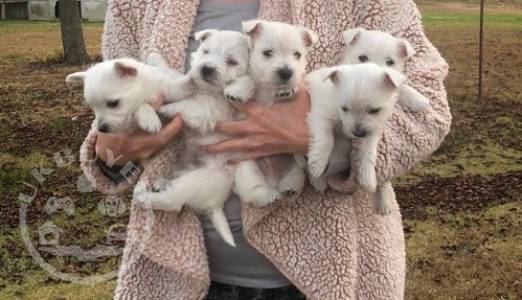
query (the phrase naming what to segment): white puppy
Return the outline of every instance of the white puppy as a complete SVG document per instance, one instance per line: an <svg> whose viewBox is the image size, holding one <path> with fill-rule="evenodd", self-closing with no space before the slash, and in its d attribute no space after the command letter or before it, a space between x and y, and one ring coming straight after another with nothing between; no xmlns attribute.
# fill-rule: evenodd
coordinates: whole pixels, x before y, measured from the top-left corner
<svg viewBox="0 0 522 300"><path fill-rule="evenodd" d="M235 101L245 101L251 98L253 93L253 83L248 75L249 48L247 38L241 33L230 31L207 30L196 33L195 38L201 43L197 51L192 54L191 69L186 76L188 80L177 80L176 83L189 84L184 88L195 91L188 97L181 97L171 94L167 101L172 102L160 108L161 113L170 117L180 113L185 123L185 135L187 147L183 160L182 169L177 171L173 179L157 192L147 191L146 186L140 186L135 189L135 197L142 205L163 210L180 210L185 205L196 211L207 214L216 229L228 244L235 246L234 241L223 210L224 203L231 195L234 183L233 168L228 165L228 161L233 157L229 154L209 154L199 149L201 145L211 144L224 140L226 136L213 132L217 121L233 120L235 112L224 96Z"/></svg>
<svg viewBox="0 0 522 300"><path fill-rule="evenodd" d="M297 91L305 73L306 57L316 39L315 34L305 28L282 23L257 20L243 22L243 31L249 37L251 51L249 71L255 83L255 94L253 99L264 105L269 106L275 102L290 100ZM282 194L289 196L301 193L305 182L304 170L297 164L292 155L279 155L275 158L267 158L256 161L245 161L238 164L236 171L236 191L243 201L261 206L271 203L281 198Z"/></svg>
<svg viewBox="0 0 522 300"><path fill-rule="evenodd" d="M397 71L404 74L406 67L406 63L416 52L409 42L405 39L397 38L386 32L374 30L368 30L361 28L346 30L343 34L346 46L342 64L356 64L372 62L384 67L392 68ZM429 100L412 87L405 85L400 90L399 101L411 110L416 112L426 110L429 106Z"/></svg>
<svg viewBox="0 0 522 300"><path fill-rule="evenodd" d="M384 214L390 213L390 207L386 197L379 197L384 194L384 190L377 191L377 182L375 170L378 143L381 137L382 131L393 112L399 90L403 85L406 79L404 75L389 68L384 68L372 63L366 64L348 65L318 70L307 76L307 81L310 92L312 106L308 121L309 121L311 139L309 148L308 159L309 171L312 176L319 178L327 168L330 157L334 148L335 138L341 134L347 139L358 142L357 151L351 151L352 159L352 166L351 179L355 176L362 187L371 192L377 192L376 203L376 208L379 213Z"/></svg>
<svg viewBox="0 0 522 300"><path fill-rule="evenodd" d="M168 94L172 93L177 95L188 92L184 90L170 90L169 86L173 80L165 73L158 68L141 63L133 59L127 58L106 61L96 64L86 71L73 73L67 76L66 83L71 89L83 89L85 102L95 113L94 125L99 132L112 133L132 130L137 126L148 132L158 132L162 127L161 121L151 104L160 93Z"/></svg>

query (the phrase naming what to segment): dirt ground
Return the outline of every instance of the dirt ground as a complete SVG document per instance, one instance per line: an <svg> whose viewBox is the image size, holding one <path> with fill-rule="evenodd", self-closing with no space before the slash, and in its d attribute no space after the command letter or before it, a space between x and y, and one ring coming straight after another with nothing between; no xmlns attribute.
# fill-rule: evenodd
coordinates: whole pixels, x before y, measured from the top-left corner
<svg viewBox="0 0 522 300"><path fill-rule="evenodd" d="M450 1L444 4L431 1L420 1L428 36L448 61L451 69L446 84L453 115L452 131L439 150L431 157L406 175L395 180L397 197L402 209L407 240L408 266L406 299L522 299L522 136L522 7L520 1L488 1L490 16L486 21L484 91L482 100L477 99L478 50L477 1ZM81 173L77 162L59 167L54 157L57 152L69 149L76 155L92 119L90 111L82 104L80 96L70 94L64 86L65 75L78 69L60 64L59 24L44 22L0 22L0 295L0 299L110 299L114 281L92 286L83 286L65 283L50 276L33 262L21 240L18 197L20 193L30 194L32 190L24 182L34 185L39 190L27 213L27 223L31 231L30 238L35 244L38 240L37 229L50 219L44 208L50 197L70 197L74 199L75 216L53 216L51 220L68 234L61 239L62 244L74 243L86 248L92 247L105 238L105 229L112 224L125 224L128 213L110 218L99 214L98 203L104 199L103 195L79 189L77 183ZM104 273L117 267L119 258L100 258L88 262L71 259L60 259L44 253L44 258L63 272L78 274ZM89 22L84 27L89 53L98 59L102 24ZM46 178L40 183L33 177L35 168ZM42 167L49 168L54 172L47 175Z"/></svg>

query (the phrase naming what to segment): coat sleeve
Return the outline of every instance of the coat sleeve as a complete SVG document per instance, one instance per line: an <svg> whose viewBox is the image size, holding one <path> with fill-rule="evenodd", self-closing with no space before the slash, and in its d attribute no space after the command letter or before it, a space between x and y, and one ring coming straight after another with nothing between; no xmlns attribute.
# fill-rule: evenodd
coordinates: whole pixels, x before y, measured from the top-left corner
<svg viewBox="0 0 522 300"><path fill-rule="evenodd" d="M109 1L109 5L105 19L103 36L102 37L102 53L104 61L121 57L138 57L138 46L133 32L135 32L132 27L133 21L130 8L130 1L126 0ZM95 152L96 136L96 132L92 127L80 148L80 164L86 178L96 191L108 194L114 194L121 193L127 190L138 180L140 171L142 167L138 165L129 165L123 169L121 181L115 182L106 175L100 167L99 164L104 162L99 162Z"/></svg>
<svg viewBox="0 0 522 300"><path fill-rule="evenodd" d="M408 84L430 99L430 107L427 111L419 113L413 113L399 107L393 115L384 131L379 146L376 167L378 182L381 184L403 174L410 169L417 163L431 155L440 145L450 129L451 115L443 82L448 73L448 65L425 35L420 14L415 4L410 0L393 1L389 0L366 0L359 1L355 10L361 14L354 19L361 20L357 27L386 31L397 37L405 38L410 42L417 52L407 65ZM330 180L333 187L337 189L343 190L343 182L339 177L335 177ZM352 184L345 182L347 190L351 190Z"/></svg>

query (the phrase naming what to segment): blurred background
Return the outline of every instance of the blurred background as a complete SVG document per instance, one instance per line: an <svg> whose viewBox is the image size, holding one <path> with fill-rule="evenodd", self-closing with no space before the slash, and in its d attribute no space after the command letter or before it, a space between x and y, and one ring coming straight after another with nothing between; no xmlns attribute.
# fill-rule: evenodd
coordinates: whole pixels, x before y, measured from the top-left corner
<svg viewBox="0 0 522 300"><path fill-rule="evenodd" d="M449 63L450 71L446 83L453 115L452 131L440 149L406 176L396 179L395 185L403 215L407 244L407 271L406 299L522 299L522 0L485 0L484 87L482 99L478 101L479 0L445 1L418 0L417 4L421 10L427 35ZM87 66L71 66L65 62L57 1L1 1L0 40L0 299L38 299L43 300L82 299L110 299L116 282L110 280L92 285L71 283L52 276L36 262L28 249L32 245L57 274L72 274L78 278L110 273L117 269L128 215L128 197L108 198L86 187L77 161L79 148L93 118L89 110L81 104L81 96L69 93L64 86L65 75ZM100 42L106 1L83 1L77 12L83 20L83 37L90 62L100 60Z"/></svg>

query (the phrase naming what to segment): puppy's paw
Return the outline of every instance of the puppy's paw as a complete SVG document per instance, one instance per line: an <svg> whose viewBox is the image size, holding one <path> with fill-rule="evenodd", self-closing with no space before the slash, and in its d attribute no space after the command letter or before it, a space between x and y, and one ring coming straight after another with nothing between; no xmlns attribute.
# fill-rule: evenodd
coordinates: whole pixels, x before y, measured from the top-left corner
<svg viewBox="0 0 522 300"><path fill-rule="evenodd" d="M247 102L252 96L249 90L240 89L238 86L228 86L230 87L226 87L224 91L225 95L226 98L231 101L238 102L243 102L241 103Z"/></svg>
<svg viewBox="0 0 522 300"><path fill-rule="evenodd" d="M320 177L323 175L327 168L329 163L328 158L316 157L309 156L308 165L309 173L310 173L312 177Z"/></svg>
<svg viewBox="0 0 522 300"><path fill-rule="evenodd" d="M319 177L315 177L311 176L309 178L310 183L314 189L320 192L324 192L327 190L328 186L328 185L324 177L323 176Z"/></svg>
<svg viewBox="0 0 522 300"><path fill-rule="evenodd" d="M280 192L268 186L258 186L253 189L249 194L249 198L246 202L259 207L265 206L275 202L275 201L280 200L282 196Z"/></svg>
<svg viewBox="0 0 522 300"><path fill-rule="evenodd" d="M175 103L171 103L171 104L164 105L159 108L159 113L166 117L171 118L175 116L177 112L175 108L176 107Z"/></svg>
<svg viewBox="0 0 522 300"><path fill-rule="evenodd" d="M379 197L378 196L375 200L375 209L377 213L383 216L389 215L391 212L391 207L389 202L387 199Z"/></svg>
<svg viewBox="0 0 522 300"><path fill-rule="evenodd" d="M133 191L133 196L132 198L135 203L140 207L144 209L151 209L152 205L151 204L152 200L149 195L150 193L146 185L146 184L139 182L135 187Z"/></svg>
<svg viewBox="0 0 522 300"><path fill-rule="evenodd" d="M151 106L146 104L140 106L136 112L135 116L139 127L146 131L151 133L155 133L159 132L162 128L162 124L160 118Z"/></svg>
<svg viewBox="0 0 522 300"><path fill-rule="evenodd" d="M295 176L287 176L281 180L278 186L278 191L284 195L285 196L289 197L297 195L301 193L304 187L304 178L299 178Z"/></svg>
<svg viewBox="0 0 522 300"><path fill-rule="evenodd" d="M366 190L370 192L375 193L377 188L377 181L375 172L373 168L369 167L370 168L365 168L361 170L358 179L360 185Z"/></svg>
<svg viewBox="0 0 522 300"><path fill-rule="evenodd" d="M430 106L429 99L428 99L425 97L418 97L415 102L410 103L410 107L409 108L414 112L422 112L428 110L428 109Z"/></svg>
<svg viewBox="0 0 522 300"><path fill-rule="evenodd" d="M143 184L136 186L133 193L133 201L139 206L144 209L156 209L170 211L181 211L183 205L179 205L176 201L171 201L175 198L171 196L173 194L151 191Z"/></svg>
<svg viewBox="0 0 522 300"><path fill-rule="evenodd" d="M139 126L144 130L150 133L155 133L159 132L162 128L162 124L161 121L155 113L153 118L152 115L150 118L144 119L139 122Z"/></svg>
<svg viewBox="0 0 522 300"><path fill-rule="evenodd" d="M294 88L281 88L283 89L279 89L276 93L276 97L280 99L286 99L290 98L294 96L296 92L296 89Z"/></svg>
<svg viewBox="0 0 522 300"><path fill-rule="evenodd" d="M430 106L430 100L426 97L413 88L407 85L402 87L399 98L401 103L414 112L419 112L426 111Z"/></svg>
<svg viewBox="0 0 522 300"><path fill-rule="evenodd" d="M152 192L156 192L154 193L160 192L167 189L168 188L171 181L162 177L154 182L153 183L151 188Z"/></svg>
<svg viewBox="0 0 522 300"><path fill-rule="evenodd" d="M360 187L355 178L353 175L349 175L351 176L344 182L343 187L343 191L347 193L355 193Z"/></svg>

